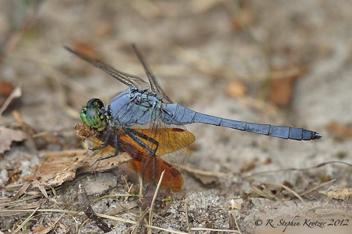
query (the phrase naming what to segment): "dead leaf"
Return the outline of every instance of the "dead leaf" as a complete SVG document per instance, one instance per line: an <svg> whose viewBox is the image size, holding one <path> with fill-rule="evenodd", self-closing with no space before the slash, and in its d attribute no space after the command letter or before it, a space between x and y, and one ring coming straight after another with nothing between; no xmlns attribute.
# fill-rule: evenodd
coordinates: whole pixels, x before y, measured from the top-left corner
<svg viewBox="0 0 352 234"><path fill-rule="evenodd" d="M344 136L351 137L352 139L352 128L345 126L345 125L334 122L332 122L327 125L327 129L336 133L340 134Z"/></svg>
<svg viewBox="0 0 352 234"><path fill-rule="evenodd" d="M342 200L345 201L346 199L347 198L352 197L352 188L345 188L341 189L331 190L323 194L327 195L329 203L332 199Z"/></svg>
<svg viewBox="0 0 352 234"><path fill-rule="evenodd" d="M205 223L205 227L207 228L214 229L215 227L215 223L214 222L207 219L204 219Z"/></svg>
<svg viewBox="0 0 352 234"><path fill-rule="evenodd" d="M101 161L92 167L93 163L101 157L98 155L93 157L88 155L86 150L77 150L72 151L49 152L43 155L44 161L38 164L32 171L31 175L22 179L25 181L36 179L37 180L45 185L55 187L60 185L67 181L70 181L76 178L80 174L96 172L103 172L115 168L124 162L125 162L131 159L124 154L122 154L117 157Z"/></svg>
<svg viewBox="0 0 352 234"><path fill-rule="evenodd" d="M285 107L289 106L290 103L292 98L292 91L294 83L295 83L296 77L290 77L282 79L274 80L273 80L270 85L270 89L269 93L268 98L277 105L280 106Z"/></svg>
<svg viewBox="0 0 352 234"><path fill-rule="evenodd" d="M209 185L218 181L218 178L217 178L213 176L199 175L201 174L194 173L193 176L197 179L204 185Z"/></svg>
<svg viewBox="0 0 352 234"><path fill-rule="evenodd" d="M272 159L268 157L264 160L263 164L266 165L271 164L272 163Z"/></svg>
<svg viewBox="0 0 352 234"><path fill-rule="evenodd" d="M22 172L20 169L16 168L17 169L7 169L8 173L8 178L9 178L7 183L10 184L15 182L18 181Z"/></svg>
<svg viewBox="0 0 352 234"><path fill-rule="evenodd" d="M247 27L253 24L254 20L254 17L251 11L247 9L243 8L239 13L241 13L232 18L231 23L232 23L231 27L232 26L233 31L241 31L245 28L243 27Z"/></svg>
<svg viewBox="0 0 352 234"><path fill-rule="evenodd" d="M43 155L44 161L37 165L32 171L31 175L23 179L25 181L36 179L37 180L45 185L55 187L60 185L67 181L73 180L80 174L96 172L102 172L110 170L117 167L121 164L130 160L131 158L125 153L120 154L116 157L100 161L93 166L92 166L97 160L101 158L101 155L91 156L87 155L88 151L86 150L66 150L68 151L48 152ZM99 145L103 143L94 135L95 133L86 125L82 124L80 125L76 125L77 135L82 139L91 141ZM104 153L106 151L101 149L100 153ZM109 148L107 152L112 151ZM108 146L107 148L112 146Z"/></svg>
<svg viewBox="0 0 352 234"><path fill-rule="evenodd" d="M17 142L22 141L27 138L27 136L23 131L10 129L3 126L0 126L0 154L4 153L5 151L10 150L12 142L15 141Z"/></svg>
<svg viewBox="0 0 352 234"><path fill-rule="evenodd" d="M98 22L94 29L94 33L99 36L105 36L109 35L112 31L114 27L113 26L111 21L107 20L102 20Z"/></svg>
<svg viewBox="0 0 352 234"><path fill-rule="evenodd" d="M242 97L246 94L247 90L246 86L241 83L242 82L236 81L231 81L228 85L226 89L226 94L231 97L237 98L238 97Z"/></svg>
<svg viewBox="0 0 352 234"><path fill-rule="evenodd" d="M331 177L330 175L324 175L320 177L319 178L319 182L322 183L327 182L333 179Z"/></svg>
<svg viewBox="0 0 352 234"><path fill-rule="evenodd" d="M254 169L255 169L256 165L257 158L255 159L251 162L244 166L240 169L240 173L242 173L250 171Z"/></svg>
<svg viewBox="0 0 352 234"><path fill-rule="evenodd" d="M302 68L300 69L289 69L281 71L276 71L271 75L273 79L271 81L269 90L268 95L269 100L276 104L277 105L282 107L286 107L289 106L292 98L293 91L293 87L295 83L299 77L306 73L306 69Z"/></svg>
<svg viewBox="0 0 352 234"><path fill-rule="evenodd" d="M237 210L241 210L242 206L241 204L243 203L243 199L242 198L236 199L232 198L231 200L230 198L230 207L228 207L232 210L236 209Z"/></svg>
<svg viewBox="0 0 352 234"><path fill-rule="evenodd" d="M36 227L32 229L33 233L38 233L43 231L47 228L42 224L41 224Z"/></svg>
<svg viewBox="0 0 352 234"><path fill-rule="evenodd" d="M60 157L54 156L56 155L44 155L44 161L38 164L37 166L33 168L30 176L24 178L23 181L27 181L36 179L36 180L49 186L55 187L60 185L66 181L73 180L76 176L76 172L77 168L82 167L86 163L84 160L87 156L84 154L72 156L68 154Z"/></svg>
<svg viewBox="0 0 352 234"><path fill-rule="evenodd" d="M7 98L8 98L13 91L14 89L14 85L12 83L4 81L0 81L0 106L2 106Z"/></svg>

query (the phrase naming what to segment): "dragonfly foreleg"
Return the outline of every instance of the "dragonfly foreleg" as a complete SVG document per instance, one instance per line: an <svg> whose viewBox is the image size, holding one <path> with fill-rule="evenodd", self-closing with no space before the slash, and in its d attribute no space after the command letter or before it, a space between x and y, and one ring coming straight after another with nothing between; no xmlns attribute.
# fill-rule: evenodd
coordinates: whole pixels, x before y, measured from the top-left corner
<svg viewBox="0 0 352 234"><path fill-rule="evenodd" d="M95 148L91 148L89 149L95 151L98 150L102 149L106 147L107 147L107 146L109 142L111 133L112 133L112 129L111 125L109 125L109 129L108 130L107 135L103 144L103 145L100 146Z"/></svg>
<svg viewBox="0 0 352 234"><path fill-rule="evenodd" d="M119 132L114 126L113 132L114 130L114 146L115 150L113 155L110 155L106 157L97 159L91 166L94 166L97 162L108 159L112 158L117 156L119 151L118 148L118 144ZM109 136L106 138L110 138L110 133Z"/></svg>
<svg viewBox="0 0 352 234"><path fill-rule="evenodd" d="M156 145L155 149L151 149L153 153L154 152L158 152L157 151L159 145L159 142L157 141L153 138L140 132L133 130L135 129L129 129L128 127L128 131L134 135L146 140L152 143L152 144Z"/></svg>

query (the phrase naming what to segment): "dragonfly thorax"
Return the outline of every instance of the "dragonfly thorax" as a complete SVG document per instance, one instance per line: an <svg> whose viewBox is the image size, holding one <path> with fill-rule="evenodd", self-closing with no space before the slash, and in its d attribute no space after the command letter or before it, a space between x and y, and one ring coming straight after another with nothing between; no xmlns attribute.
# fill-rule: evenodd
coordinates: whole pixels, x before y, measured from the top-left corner
<svg viewBox="0 0 352 234"><path fill-rule="evenodd" d="M131 88L130 89L130 100L133 102L137 105L144 107L149 108L155 107L156 105L161 106L162 101L161 100L155 92L151 92L147 90L141 90L135 87Z"/></svg>
<svg viewBox="0 0 352 234"><path fill-rule="evenodd" d="M146 90L142 90L135 88L129 88L117 95L112 99L110 105L105 106L105 111L112 114L110 115L114 121L115 126L132 126L136 124L148 124L156 120L162 119L162 117L165 113L164 112L164 104L157 94Z"/></svg>

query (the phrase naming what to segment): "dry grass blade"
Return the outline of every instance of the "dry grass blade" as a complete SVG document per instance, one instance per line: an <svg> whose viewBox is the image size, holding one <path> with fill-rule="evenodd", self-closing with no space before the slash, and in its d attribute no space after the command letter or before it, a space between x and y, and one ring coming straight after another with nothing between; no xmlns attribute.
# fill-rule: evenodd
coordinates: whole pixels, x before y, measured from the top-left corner
<svg viewBox="0 0 352 234"><path fill-rule="evenodd" d="M0 109L0 117L2 114L7 108L13 99L17 98L22 96L22 92L20 88L18 87L17 86L6 100L5 102Z"/></svg>
<svg viewBox="0 0 352 234"><path fill-rule="evenodd" d="M254 180L264 184L269 184L281 187L285 189L290 192L300 200L307 209L308 210L312 209L310 207L299 194L285 185L281 184L274 183L270 182L264 182L258 179L254 178L252 179Z"/></svg>
<svg viewBox="0 0 352 234"><path fill-rule="evenodd" d="M133 208L137 207L138 205L138 201L134 201L132 202L127 204L121 205L120 206L113 209L106 213L108 215L116 215L124 211L126 212Z"/></svg>
<svg viewBox="0 0 352 234"><path fill-rule="evenodd" d="M22 230L22 228L31 218L39 209L40 207L39 205L24 221L22 223L13 233L17 233L21 228Z"/></svg>
<svg viewBox="0 0 352 234"><path fill-rule="evenodd" d="M180 231L173 230L169 229L162 228L150 225L144 224L142 226L156 230L163 231L167 232L167 233L184 234L188 234L188 233ZM132 224L136 224L139 222L123 219L118 217L105 215L106 214L96 214L100 217L109 219L123 222Z"/></svg>
<svg viewBox="0 0 352 234"><path fill-rule="evenodd" d="M134 197L138 197L139 195L128 194L129 193L125 194L113 194L100 197L96 199L92 202L90 203L93 204L97 202L106 198L115 197L127 197L125 198Z"/></svg>
<svg viewBox="0 0 352 234"><path fill-rule="evenodd" d="M137 223L134 227L131 232L131 234L133 234L137 233L138 230L142 223L144 218L145 218L145 216L148 212L148 210L145 210L140 216Z"/></svg>
<svg viewBox="0 0 352 234"><path fill-rule="evenodd" d="M45 188L44 187L38 180L34 180L32 183L33 187L37 187L43 195L44 196L48 199L49 199L48 195Z"/></svg>
<svg viewBox="0 0 352 234"><path fill-rule="evenodd" d="M187 229L189 233L191 233L190 228L189 220L188 215L188 210L186 201L184 201L185 211L186 220L187 224Z"/></svg>
<svg viewBox="0 0 352 234"><path fill-rule="evenodd" d="M18 203L22 202L27 201L33 200L41 196L42 195L31 195L33 196L29 196L20 200L17 200L19 199L13 201L10 199L12 201L1 203L0 202L0 207L3 206L7 206Z"/></svg>
<svg viewBox="0 0 352 234"><path fill-rule="evenodd" d="M141 176L139 175L138 174L139 186L139 201L142 201L143 195L143 180Z"/></svg>
<svg viewBox="0 0 352 234"><path fill-rule="evenodd" d="M154 203L158 193L161 183L163 179L164 173L165 172L164 170L161 174L157 187L154 194L150 208L149 217L149 225L152 225L153 213Z"/></svg>
<svg viewBox="0 0 352 234"><path fill-rule="evenodd" d="M239 227L237 220L236 215L232 215L234 216L230 215L232 216L235 222L237 229L238 230L240 234L242 234L242 233Z"/></svg>
<svg viewBox="0 0 352 234"><path fill-rule="evenodd" d="M272 193L268 194L269 193L265 193L257 187L251 184L250 186L254 191L256 193L260 196L265 198L270 199L276 198Z"/></svg>
<svg viewBox="0 0 352 234"><path fill-rule="evenodd" d="M126 184L128 189L127 192L129 194L130 194L133 188L133 184L130 185L132 186L128 186L128 184ZM125 199L125 202L127 202L128 198L127 196ZM126 180L123 181L128 182Z"/></svg>
<svg viewBox="0 0 352 234"><path fill-rule="evenodd" d="M323 187L328 184L333 183L337 180L336 179L332 179L334 180L331 180L327 182L322 183L314 187L313 188L299 194L302 196L304 196L322 187Z"/></svg>
<svg viewBox="0 0 352 234"><path fill-rule="evenodd" d="M3 210L1 211L5 213L14 212L22 212L20 213L26 212L24 213L36 211L39 212L54 212L70 214L75 215L81 215L85 213L81 212L77 213L77 211L64 210L56 209L40 209L36 210L30 209L26 209L28 210ZM137 224L138 222L121 218L113 216L102 214L97 213L96 215L102 218L110 219L111 220L118 221L131 224ZM168 229L158 227L150 225L144 224L142 226L156 230L163 231L170 233L181 234L189 234L185 232ZM228 230L224 230L227 231L232 232L234 231ZM207 229L201 229L204 230L209 230ZM191 231L193 230L192 228Z"/></svg>
<svg viewBox="0 0 352 234"><path fill-rule="evenodd" d="M25 193L26 190L30 187L31 183L32 182L26 181L28 182L25 182L18 192L16 194L11 200L14 201L16 200Z"/></svg>
<svg viewBox="0 0 352 234"><path fill-rule="evenodd" d="M319 164L315 166L304 168L291 168L276 170L272 170L260 172L250 174L242 177L242 178L246 179L251 177L264 175L267 174L282 172L295 171L306 171L318 168L331 164L341 164L346 165L352 167L352 164L346 162L340 161L328 161Z"/></svg>
<svg viewBox="0 0 352 234"><path fill-rule="evenodd" d="M62 214L52 225L44 230L44 231L38 233L41 234L45 234L51 232L53 229L54 231L54 229L59 221L62 219L65 214Z"/></svg>
<svg viewBox="0 0 352 234"><path fill-rule="evenodd" d="M229 176L229 174L225 173L218 172L214 172L202 170L201 170L187 167L183 166L185 167L182 167L182 170L187 172L201 175L205 176L209 176L221 178L225 178Z"/></svg>
<svg viewBox="0 0 352 234"><path fill-rule="evenodd" d="M14 217L19 216L24 212L15 210L23 210L34 209L41 206L45 201L42 199L40 200L35 202L27 203L29 204L25 203L23 204L21 199L21 204L23 205L15 206L10 206L6 208L9 210L0 209L0 217Z"/></svg>

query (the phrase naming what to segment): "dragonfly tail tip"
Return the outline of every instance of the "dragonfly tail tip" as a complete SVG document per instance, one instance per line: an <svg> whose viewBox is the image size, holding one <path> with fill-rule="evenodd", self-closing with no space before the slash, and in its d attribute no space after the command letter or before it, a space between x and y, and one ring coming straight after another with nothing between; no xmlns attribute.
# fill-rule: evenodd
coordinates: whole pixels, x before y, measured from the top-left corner
<svg viewBox="0 0 352 234"><path fill-rule="evenodd" d="M312 139L319 139L323 137L323 135L318 132L314 132L313 135Z"/></svg>

